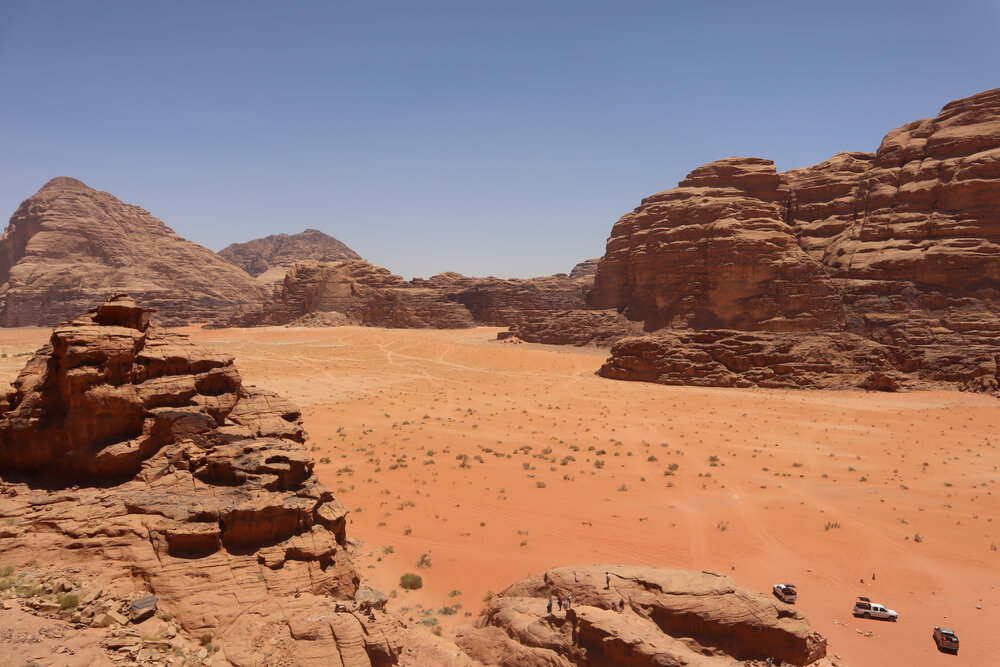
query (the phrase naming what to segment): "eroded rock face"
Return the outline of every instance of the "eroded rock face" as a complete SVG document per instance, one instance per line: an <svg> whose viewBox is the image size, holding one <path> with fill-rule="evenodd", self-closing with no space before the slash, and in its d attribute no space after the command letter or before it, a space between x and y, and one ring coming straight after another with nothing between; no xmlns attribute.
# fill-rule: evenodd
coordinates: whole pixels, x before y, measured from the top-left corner
<svg viewBox="0 0 1000 667"><path fill-rule="evenodd" d="M994 89L947 104L936 118L912 122L887 134L874 157L870 168L861 174L856 191L855 218L850 226L835 238L824 253L824 262L837 271L837 275L857 279L908 281L924 291L939 288L970 294L984 288L1000 287L1000 89Z"/></svg>
<svg viewBox="0 0 1000 667"><path fill-rule="evenodd" d="M239 305L259 302L266 293L253 279L206 248L183 239L142 208L124 203L108 193L95 191L76 179L62 177L54 179L18 207L0 241L0 326L50 326L66 320L115 293L127 291L158 310L161 322L170 324L226 319Z"/></svg>
<svg viewBox="0 0 1000 667"><path fill-rule="evenodd" d="M763 594L738 588L729 577L713 573L615 565L557 568L514 584L492 600L478 618L473 629L458 637L458 643L469 655L487 665L508 666L680 666L743 665L745 661L776 659L783 664L808 665L822 661L826 653L826 639L810 630L808 622L797 610ZM569 610L546 611L549 598L573 599ZM624 611L617 607L624 600Z"/></svg>
<svg viewBox="0 0 1000 667"><path fill-rule="evenodd" d="M595 309L616 308L632 320L643 321L648 331L666 327L788 331L834 330L843 327L844 313L840 295L820 264L799 247L792 227L785 222L785 203L789 195L771 161L752 158L728 158L697 168L676 188L645 198L640 206L614 224L605 255L599 265L589 303Z"/></svg>
<svg viewBox="0 0 1000 667"><path fill-rule="evenodd" d="M246 309L231 320L230 326L290 325L303 317L306 325L319 324L316 313L337 313L353 324L399 328L465 328L473 326L472 317L463 305L447 300L441 290L425 287L413 287L399 276L362 260L349 260L330 263L307 261L297 263L274 292L271 298L261 306Z"/></svg>
<svg viewBox="0 0 1000 667"><path fill-rule="evenodd" d="M0 549L6 560L15 562L21 550L61 560L70 553L81 566L93 561L128 571L124 580L141 581L188 634L208 632L232 664L259 664L261 641L300 665L324 665L337 656L346 665L378 665L394 663L401 651L401 625L381 609L385 599L364 590L347 551L344 508L314 474L296 407L272 393L243 385L230 356L199 348L180 335L160 332L149 323L149 313L122 294L54 331L50 342L30 360L8 396L0 422L0 510L7 527Z"/></svg>
<svg viewBox="0 0 1000 667"><path fill-rule="evenodd" d="M584 273L582 277L572 278L564 274L527 279L501 279L493 278L479 279L472 285L460 291L449 293L448 298L464 305L478 323L496 326L510 326L521 323L534 314L581 308L585 306L585 295L594 281Z"/></svg>
<svg viewBox="0 0 1000 667"><path fill-rule="evenodd" d="M338 240L318 230L308 229L298 234L277 234L243 243L232 244L217 253L223 258L242 268L261 283L271 285L281 281L285 275L297 261L310 260L329 262L344 260L361 260L360 255Z"/></svg>
<svg viewBox="0 0 1000 667"><path fill-rule="evenodd" d="M314 326L334 326L346 323L359 325L401 328L466 328L478 325L494 325L507 326L521 322L533 314L583 306L585 293L593 282L587 276L571 278L564 274L528 279L471 278L452 272L439 274L428 279L417 278L409 282L385 269L361 260L335 262L297 262L264 305L246 308L230 321L231 326L293 325Z"/></svg>
<svg viewBox="0 0 1000 667"><path fill-rule="evenodd" d="M510 327L509 331L497 335L501 339L515 336L524 342L563 345L586 346L608 346L625 337L641 335L643 331L642 324L628 319L615 310L586 310L579 309L551 312L531 313Z"/></svg>
<svg viewBox="0 0 1000 667"><path fill-rule="evenodd" d="M829 386L829 376L804 374L773 379L746 376L747 368L716 372L701 364L749 341L764 351L750 365L760 369L794 362L807 367L820 357L837 365L835 387L871 371L867 352L854 362L861 348L905 350L907 360L893 369L906 377L879 387L951 386L986 391L996 383L996 355L1000 347L1000 121L1000 88L949 103L936 118L913 122L889 133L876 153L840 153L819 164L778 174L769 161L750 158L724 159L696 169L677 188L653 195L615 224L588 300L591 309L613 309L651 331L689 332L678 336L653 336L642 346L636 340L617 348L625 357L610 359L603 372L610 377L675 382L685 379L724 386L773 381L782 386ZM511 331L522 339L564 343L607 340L607 318L559 315L534 319ZM870 339L873 347L848 336L828 337L834 331ZM813 343L786 333L815 335ZM572 332L556 332L559 326L578 327ZM832 345L826 354L817 347L825 341Z"/></svg>

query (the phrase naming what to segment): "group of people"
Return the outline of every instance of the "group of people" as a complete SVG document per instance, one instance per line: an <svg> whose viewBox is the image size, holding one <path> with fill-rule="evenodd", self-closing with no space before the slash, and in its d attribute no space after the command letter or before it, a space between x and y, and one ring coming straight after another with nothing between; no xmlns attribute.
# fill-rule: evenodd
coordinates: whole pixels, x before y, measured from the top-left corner
<svg viewBox="0 0 1000 667"><path fill-rule="evenodd" d="M568 594L565 600L560 596L549 596L546 608L549 615L553 612L554 604L556 605L559 611L568 610L572 604L572 594ZM623 598L617 602L611 602L611 610L624 611L625 605L625 600Z"/></svg>
<svg viewBox="0 0 1000 667"><path fill-rule="evenodd" d="M572 594L570 593L564 601L562 597L556 596L556 602L560 611L565 609L567 610L571 607L572 601ZM547 611L550 615L553 610L553 596L550 595L547 604Z"/></svg>

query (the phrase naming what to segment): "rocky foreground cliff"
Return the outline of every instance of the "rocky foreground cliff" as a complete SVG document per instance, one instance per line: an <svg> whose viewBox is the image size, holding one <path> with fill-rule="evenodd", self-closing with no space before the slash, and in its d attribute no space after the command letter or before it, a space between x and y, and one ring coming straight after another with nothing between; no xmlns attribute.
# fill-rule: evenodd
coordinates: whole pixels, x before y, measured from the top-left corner
<svg viewBox="0 0 1000 667"><path fill-rule="evenodd" d="M182 238L144 209L124 203L108 193L96 191L74 178L58 177L49 182L15 211L0 241L0 326L52 326L82 312L114 293L126 291L158 309L163 323L174 324L223 320L240 305L260 302L267 291L243 270L227 262L208 249Z"/></svg>
<svg viewBox="0 0 1000 667"><path fill-rule="evenodd" d="M796 665L837 663L825 658L826 645L796 610L767 596L741 589L723 575L613 565L556 569L515 584L490 602L473 625L452 642L398 620L384 595L365 586L353 561L343 507L315 474L296 407L273 393L244 384L230 356L194 346L182 335L162 331L150 323L150 312L120 294L82 316L57 327L0 400L0 626L22 630L0 633L0 653L64 664L321 666L605 666L760 665L768 657ZM547 596L573 597L570 608L548 610Z"/></svg>
<svg viewBox="0 0 1000 667"><path fill-rule="evenodd" d="M777 386L814 386L793 370L796 363L810 365L812 357L795 357L803 336L833 336L843 344L887 360L879 369L893 377L883 387L979 387L996 392L1000 338L1000 88L949 103L936 118L912 122L887 134L876 153L841 153L818 165L779 173L769 159L727 158L696 168L676 188L652 195L614 225L585 311L530 318L512 331L522 339L539 342L605 342L629 333L629 323L637 323L647 332L671 332L617 345L601 374L622 379L643 379L678 384L741 384L766 377ZM820 385L849 387L868 382L869 364L841 354ZM754 332L755 356L736 358L716 341L733 341L739 332ZM725 366L726 372L710 370L708 361ZM848 333L868 341L851 344ZM771 369L746 375L747 368Z"/></svg>

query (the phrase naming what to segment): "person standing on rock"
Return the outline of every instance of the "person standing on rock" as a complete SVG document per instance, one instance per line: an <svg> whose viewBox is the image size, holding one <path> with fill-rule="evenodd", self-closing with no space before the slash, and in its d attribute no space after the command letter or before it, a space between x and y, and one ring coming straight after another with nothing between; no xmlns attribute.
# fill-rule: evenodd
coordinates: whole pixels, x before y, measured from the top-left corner
<svg viewBox="0 0 1000 667"><path fill-rule="evenodd" d="M564 606L563 600L561 597L557 597L557 602L559 611L563 610L563 604Z"/></svg>
<svg viewBox="0 0 1000 667"><path fill-rule="evenodd" d="M552 596L549 596L547 604L547 613L551 615L553 607L553 601Z"/></svg>
<svg viewBox="0 0 1000 667"><path fill-rule="evenodd" d="M571 607L572 601L572 597L573 597L571 593L568 593L566 601L565 606L567 610Z"/></svg>

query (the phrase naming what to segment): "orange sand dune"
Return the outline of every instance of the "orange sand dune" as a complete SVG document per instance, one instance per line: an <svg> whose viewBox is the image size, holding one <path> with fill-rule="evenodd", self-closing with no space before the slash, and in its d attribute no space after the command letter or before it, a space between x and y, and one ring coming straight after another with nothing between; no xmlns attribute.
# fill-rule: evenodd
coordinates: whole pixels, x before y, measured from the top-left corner
<svg viewBox="0 0 1000 667"><path fill-rule="evenodd" d="M484 594L553 566L613 562L723 571L746 587L767 591L774 582L799 585L799 607L849 665L989 665L1000 655L1000 531L997 527L1000 402L993 398L949 392L885 394L673 387L605 380L593 375L607 351L494 342L495 329L420 331L345 327L329 329L184 330L200 343L233 352L246 381L278 392L302 406L319 473L351 511L349 535L362 540L361 572L369 584L391 594L396 611L447 632L478 614ZM898 624L853 618L849 610L855 595L865 595L900 612ZM11 354L30 350L48 335L40 330L4 331L0 352ZM937 653L930 636L934 625L951 626L964 646L958 656ZM424 588L408 593L397 585L405 571L422 575ZM0 369L11 378L23 364L24 358L0 358ZM426 553L430 568L415 564Z"/></svg>

